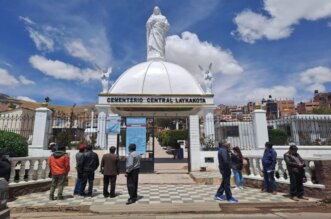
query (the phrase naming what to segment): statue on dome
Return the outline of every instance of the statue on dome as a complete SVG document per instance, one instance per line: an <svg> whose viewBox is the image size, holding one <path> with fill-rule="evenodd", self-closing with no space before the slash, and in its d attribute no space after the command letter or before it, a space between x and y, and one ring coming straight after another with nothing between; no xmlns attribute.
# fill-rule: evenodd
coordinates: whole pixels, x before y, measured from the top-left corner
<svg viewBox="0 0 331 219"><path fill-rule="evenodd" d="M206 71L203 67L202 68L200 64L199 67L202 72L204 76L204 80L206 89L206 93L209 94L213 93L212 92L212 85L214 78L213 80L213 76L211 72L212 63L210 63L209 67Z"/></svg>
<svg viewBox="0 0 331 219"><path fill-rule="evenodd" d="M166 17L162 15L160 10L158 6L154 7L153 13L149 18L146 24L147 34L147 60L154 58L159 58L163 59L165 56L165 41L166 33L168 30L170 25L168 22Z"/></svg>
<svg viewBox="0 0 331 219"><path fill-rule="evenodd" d="M106 70L101 68L101 67L96 64L95 65L97 69L100 74L100 76L102 87L102 93L108 93L109 87L109 78L112 71L112 67L110 67Z"/></svg>

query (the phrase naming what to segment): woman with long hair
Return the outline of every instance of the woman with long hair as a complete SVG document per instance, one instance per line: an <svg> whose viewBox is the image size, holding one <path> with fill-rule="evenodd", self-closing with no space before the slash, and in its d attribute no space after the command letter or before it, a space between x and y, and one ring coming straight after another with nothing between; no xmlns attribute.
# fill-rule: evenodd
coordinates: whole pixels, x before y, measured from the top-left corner
<svg viewBox="0 0 331 219"><path fill-rule="evenodd" d="M243 163L243 157L240 148L237 146L232 149L233 151L231 154L231 162L232 160L231 167L235 178L236 188L239 189L243 189L243 179L242 175Z"/></svg>

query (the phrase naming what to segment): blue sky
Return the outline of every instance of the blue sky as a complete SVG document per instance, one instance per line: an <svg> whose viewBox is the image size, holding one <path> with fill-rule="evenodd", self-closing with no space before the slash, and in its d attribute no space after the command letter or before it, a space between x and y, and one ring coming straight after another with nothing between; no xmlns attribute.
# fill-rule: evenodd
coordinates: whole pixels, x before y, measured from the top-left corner
<svg viewBox="0 0 331 219"><path fill-rule="evenodd" d="M158 1L154 0L68 1L32 1L0 0L0 92L24 99L30 99L40 102L45 96L49 96L54 104L72 105L96 102L98 93L102 90L98 75L94 67L94 62L105 68L112 67L111 81L115 81L126 69L146 59L146 33L145 24L155 5L159 6L171 25L167 38L166 59L186 67L203 85L197 63L207 67L213 61L215 104L244 104L248 101L258 101L270 94L277 98L294 98L296 102L310 100L315 89L331 92L331 0L234 0L230 1L220 0L176 0Z"/></svg>

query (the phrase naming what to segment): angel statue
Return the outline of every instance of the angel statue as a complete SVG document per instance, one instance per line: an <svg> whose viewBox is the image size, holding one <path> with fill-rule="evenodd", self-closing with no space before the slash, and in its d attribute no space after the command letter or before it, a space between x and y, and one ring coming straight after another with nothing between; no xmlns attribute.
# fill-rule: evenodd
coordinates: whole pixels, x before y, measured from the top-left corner
<svg viewBox="0 0 331 219"><path fill-rule="evenodd" d="M112 71L112 67L110 67L106 70L101 68L99 65L95 64L95 65L97 69L100 74L100 76L102 87L102 93L108 93L109 87L109 78Z"/></svg>
<svg viewBox="0 0 331 219"><path fill-rule="evenodd" d="M211 94L212 92L212 85L214 78L213 80L213 76L211 72L212 63L210 63L208 70L205 70L200 64L199 67L200 69L204 75L204 80L206 89L206 93Z"/></svg>

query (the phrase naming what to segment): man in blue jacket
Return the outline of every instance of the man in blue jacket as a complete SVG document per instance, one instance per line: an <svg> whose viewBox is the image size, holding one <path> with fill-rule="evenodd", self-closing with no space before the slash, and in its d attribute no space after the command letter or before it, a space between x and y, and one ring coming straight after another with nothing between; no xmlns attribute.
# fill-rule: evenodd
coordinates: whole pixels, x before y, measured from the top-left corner
<svg viewBox="0 0 331 219"><path fill-rule="evenodd" d="M274 176L275 172L275 168L277 161L277 155L276 151L271 147L273 146L270 142L266 142L265 145L265 149L262 160L263 172L264 180L263 185L262 192L269 192L275 195L277 194L276 189L276 184Z"/></svg>
<svg viewBox="0 0 331 219"><path fill-rule="evenodd" d="M216 193L215 198L216 200L223 201L228 200L226 201L233 202L238 202L238 200L233 197L232 196L230 185L231 169L231 160L229 152L230 147L230 143L225 142L221 144L220 144L218 152L219 169L222 176L222 182ZM226 196L223 195L224 191Z"/></svg>

